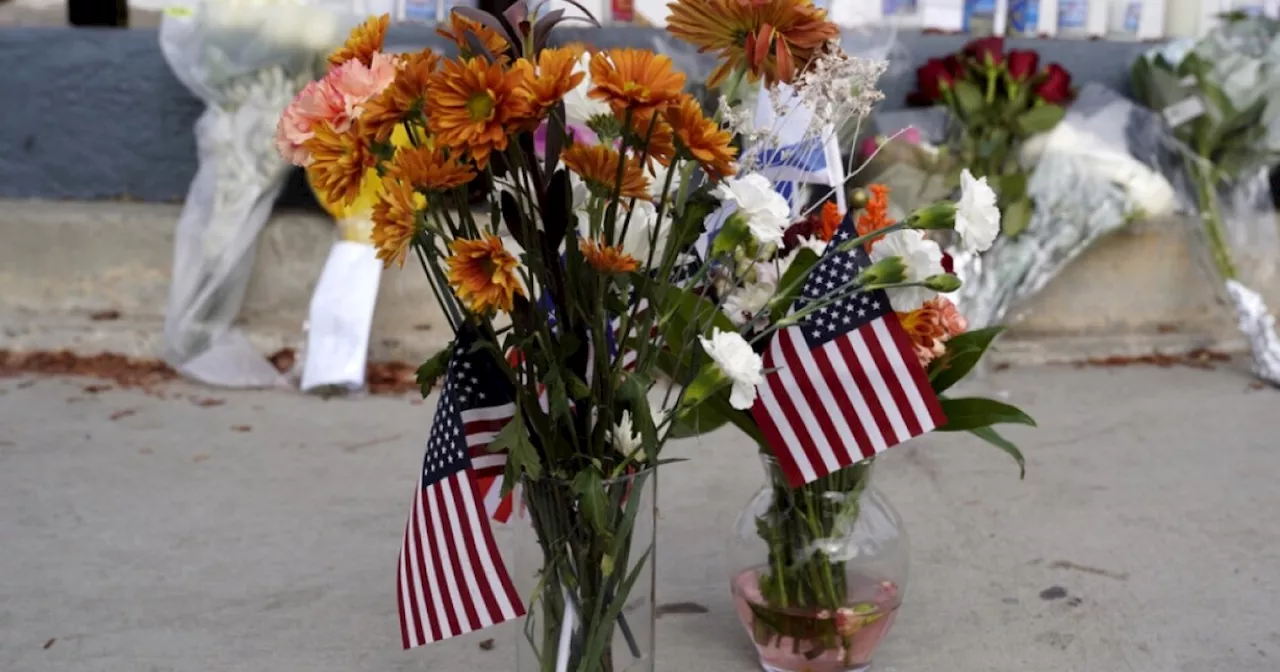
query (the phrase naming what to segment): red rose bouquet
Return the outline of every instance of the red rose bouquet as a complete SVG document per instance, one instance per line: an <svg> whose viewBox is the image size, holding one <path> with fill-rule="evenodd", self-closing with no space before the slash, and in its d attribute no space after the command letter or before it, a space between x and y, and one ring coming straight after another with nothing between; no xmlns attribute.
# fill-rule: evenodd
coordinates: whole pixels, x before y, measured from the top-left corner
<svg viewBox="0 0 1280 672"><path fill-rule="evenodd" d="M1017 161L1020 144L1031 136L1051 130L1062 119L1066 106L1074 97L1070 73L1056 62L1040 70L1038 53L1028 50L1004 50L1003 38L991 37L971 41L961 51L943 58L931 58L917 70L918 89L907 98L909 103L921 106L939 105L947 107L955 121L948 141L959 161L953 181L958 181L959 167L967 167L979 178L984 177L998 194L1002 209L1003 233L1013 236L1021 232L1030 220L1032 205L1026 193L1027 175Z"/></svg>

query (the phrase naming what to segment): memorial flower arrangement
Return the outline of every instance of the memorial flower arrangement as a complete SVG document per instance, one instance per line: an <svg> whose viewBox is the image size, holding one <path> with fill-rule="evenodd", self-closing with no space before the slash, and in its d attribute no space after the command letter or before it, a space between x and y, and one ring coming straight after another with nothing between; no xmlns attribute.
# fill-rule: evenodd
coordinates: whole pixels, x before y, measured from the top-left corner
<svg viewBox="0 0 1280 672"><path fill-rule="evenodd" d="M428 51L393 56L382 51L386 20L367 21L331 58L331 73L284 112L280 147L330 202L351 203L371 173L379 177L372 238L386 266L420 265L457 336L455 342L418 371L425 390L444 381L405 537L399 576L402 635L408 648L528 614L522 651L540 671L652 669L652 614L629 608L652 592L654 534L641 526L667 440L733 423L781 458L793 454L789 446L763 438L775 429L759 418L779 368L766 349L790 330L828 323L825 314L875 300L878 318L867 329L887 330L874 355L919 386L904 390L929 417L897 440L937 427L974 430L1016 452L989 424L1030 419L998 401L935 399L977 360L995 333L970 334L939 294L959 286L925 231L978 246L988 244L999 224L994 196L982 180L966 179L960 201L933 203L896 223L885 219L883 193L868 199L859 217L821 199L796 218L774 182L757 170L770 143L769 129L750 129L733 94L711 110L683 90L688 83L667 56L640 49L609 49L585 57L582 48L547 44L560 12L538 15L520 5L503 16L458 8L440 33L457 43L456 59ZM672 5L671 32L722 59L713 79L731 93L748 84L791 85L820 118L849 108L867 110L876 96L862 64L831 42L839 32L809 0L683 0ZM543 559L536 589L522 601L489 535L488 520L517 489ZM775 579L786 594L824 595L837 588L800 572ZM467 207L466 184L483 174L495 186L480 212ZM780 523L789 526L818 521L816 513ZM843 362L852 369L872 365L870 356ZM573 132L574 120L592 133Z"/></svg>
<svg viewBox="0 0 1280 672"><path fill-rule="evenodd" d="M972 41L956 53L940 59L930 59L917 70L917 90L908 97L908 102L920 106L944 105L955 121L947 144L960 164L980 177L986 177L1000 196L1004 234L1017 237L1030 222L1033 206L1027 195L1027 174L1018 161L1020 146L1030 137L1051 130L1061 119L1075 95L1070 72L1054 62L1041 70L1038 53L1030 50L1004 50L1003 37L989 37Z"/></svg>

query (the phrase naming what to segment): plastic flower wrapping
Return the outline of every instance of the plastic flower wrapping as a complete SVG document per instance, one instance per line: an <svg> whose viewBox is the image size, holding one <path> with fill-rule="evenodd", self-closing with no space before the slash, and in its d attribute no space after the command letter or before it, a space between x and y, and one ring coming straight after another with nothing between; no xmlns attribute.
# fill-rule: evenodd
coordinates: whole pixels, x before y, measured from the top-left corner
<svg viewBox="0 0 1280 672"><path fill-rule="evenodd" d="M277 150L306 172L320 198L343 209L361 201L376 178L371 238L387 268L417 267L427 276L456 340L418 370L424 394L444 379L418 490L427 493L461 473L477 480L462 486L490 516L521 509L545 553L524 633L543 670L611 670L647 656L624 610L638 576L652 571L652 541L634 533L638 504L670 439L732 426L788 465L796 488L834 477L893 445L932 430L970 432L1023 461L1016 447L991 427L999 423L1034 424L1021 410L1001 402L943 394L972 369L1000 329L971 330L945 295L960 287L933 236L974 252L989 248L1000 227L999 204L988 183L963 172L958 201L938 200L893 218L886 188L848 194L838 125L866 117L880 97L875 85L886 64L844 53L837 28L808 0L682 0L671 5L670 34L715 58L704 100L689 93L689 78L664 54L636 48L592 49L551 39L564 14L518 4L501 16L459 8L437 32L455 44L457 55L384 52L386 19L366 21L330 58L330 72L300 93L282 115ZM421 522L407 526L400 576L403 641L407 648L468 631L436 622L415 596L440 577L419 574ZM836 416L845 437L811 454L785 434L820 426L788 425L779 403L799 414L828 413L840 403L858 411ZM844 599L802 570L811 557L768 579L770 595L807 595L820 602ZM779 524L778 531L821 532L836 513L829 501ZM469 205L466 186L482 175L493 185L480 209ZM491 623L524 614L522 604L486 612ZM503 584L500 558L491 558L481 574ZM836 358L832 366L804 366L794 357ZM487 465L484 477L460 470L473 459ZM446 450L464 430L469 453ZM822 646L851 652L850 645L832 640ZM485 419L474 436L469 417Z"/></svg>
<svg viewBox="0 0 1280 672"><path fill-rule="evenodd" d="M1251 346L1255 373L1265 381L1280 386L1280 343L1273 317L1255 288L1275 285L1280 246L1266 172L1280 155L1280 47L1275 40L1280 24L1271 19L1231 17L1198 41L1179 41L1150 51L1133 64L1132 79L1136 98L1161 116L1167 131L1156 164L1184 194L1187 210L1196 216L1208 264L1225 287L1226 296L1235 310L1237 325Z"/></svg>
<svg viewBox="0 0 1280 672"><path fill-rule="evenodd" d="M185 375L205 383L239 387L268 386L283 383L277 371L234 326L249 282L256 242L291 169L272 144L282 112L298 92L322 71L323 54L341 41L351 3L334 0L189 0L172 4L163 19L159 36L162 53L178 79L207 104L194 129L200 167L187 195L176 231L174 250L174 275L168 300L164 339L166 360Z"/></svg>

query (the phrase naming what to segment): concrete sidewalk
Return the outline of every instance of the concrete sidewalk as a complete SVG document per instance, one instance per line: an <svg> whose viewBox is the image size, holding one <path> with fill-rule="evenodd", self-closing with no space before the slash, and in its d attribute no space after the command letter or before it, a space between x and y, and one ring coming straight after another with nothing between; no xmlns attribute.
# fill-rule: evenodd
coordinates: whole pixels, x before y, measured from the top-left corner
<svg viewBox="0 0 1280 672"><path fill-rule="evenodd" d="M167 671L324 672L376 671L499 672L511 671L516 630L508 626L410 652L399 651L393 576L404 516L433 406L401 397L325 401L283 392L224 393L177 384L163 388L164 399L129 391L84 389L99 382L80 379L14 378L0 380L0 666L3 672ZM1216 370L1027 368L1000 372L981 386L1007 391L1042 421L1040 430L1011 431L1030 459L1025 482L1004 454L964 437L932 436L892 451L881 461L880 485L898 505L913 537L912 575L902 612L876 663L881 672L1260 672L1280 669L1280 412L1280 394L1250 388L1246 374L1227 364ZM762 481L752 451L732 432L675 444L672 452L692 459L665 472L659 546L659 603L696 602L708 613L666 615L659 620L659 670L666 672L743 672L754 669L753 654L728 602L721 548L737 511Z"/></svg>

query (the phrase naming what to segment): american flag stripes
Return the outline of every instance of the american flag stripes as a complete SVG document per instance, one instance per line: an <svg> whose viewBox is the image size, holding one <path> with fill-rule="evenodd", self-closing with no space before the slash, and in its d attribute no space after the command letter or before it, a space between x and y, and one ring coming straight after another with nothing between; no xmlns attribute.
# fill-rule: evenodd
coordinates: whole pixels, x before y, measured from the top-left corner
<svg viewBox="0 0 1280 672"><path fill-rule="evenodd" d="M890 447L931 430L946 422L938 400L883 290L855 294L825 306L795 325L776 332L763 356L766 376L752 412L792 486L799 486L886 450ZM850 282L871 261L862 248L841 254L834 247L856 235L852 219L848 216L809 277L794 308L798 311Z"/></svg>
<svg viewBox="0 0 1280 672"><path fill-rule="evenodd" d="M524 609L495 543L476 478L478 469L490 468L477 465L472 451L491 442L503 423L515 413L511 395L484 352L471 352L469 339L460 335L447 374L436 412L404 536L398 574L398 596L402 641L406 649L473 631L524 615Z"/></svg>

